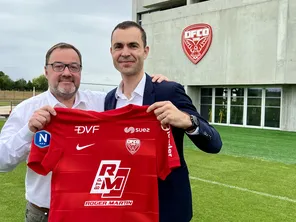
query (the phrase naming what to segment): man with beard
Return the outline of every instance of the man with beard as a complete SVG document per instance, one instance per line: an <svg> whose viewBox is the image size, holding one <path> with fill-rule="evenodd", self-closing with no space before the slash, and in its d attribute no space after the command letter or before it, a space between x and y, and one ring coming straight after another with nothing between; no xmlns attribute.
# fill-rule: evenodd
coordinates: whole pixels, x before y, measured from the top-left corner
<svg viewBox="0 0 296 222"><path fill-rule="evenodd" d="M183 144L184 134L186 133L195 145L200 149L208 153L218 153L222 147L222 143L219 133L204 119L197 112L191 100L186 94L183 87L179 83L172 82L152 83L151 78L144 71L144 60L148 57L149 49L146 42L146 34L143 28L133 21L126 21L117 25L114 29L111 36L111 46L110 50L115 68L121 73L122 81L119 86L107 94L105 101L105 110L119 108L128 104L143 105L149 105L147 112L154 112L157 118L162 123L163 127L172 126L172 132L178 151L181 163L181 167L174 169L165 180L159 180L158 186L160 222L189 222L192 217L192 207L191 192L188 171L184 157L183 150Z"/></svg>
<svg viewBox="0 0 296 222"><path fill-rule="evenodd" d="M49 90L24 101L13 109L10 116L3 127L0 136L0 172L7 172L12 170L20 163L26 160L29 154L32 140L35 132L42 129L46 124L50 122L51 115L57 115L53 107L60 107L87 110L104 111L104 100L106 94L101 92L83 91L78 90L80 85L82 65L82 56L78 49L72 45L65 43L58 43L48 50L45 61L45 75L48 81ZM26 212L26 222L47 222L50 203L50 195L51 173L46 176L42 176L27 168L26 177L26 197L27 201ZM156 76L154 80L162 81L163 77Z"/></svg>

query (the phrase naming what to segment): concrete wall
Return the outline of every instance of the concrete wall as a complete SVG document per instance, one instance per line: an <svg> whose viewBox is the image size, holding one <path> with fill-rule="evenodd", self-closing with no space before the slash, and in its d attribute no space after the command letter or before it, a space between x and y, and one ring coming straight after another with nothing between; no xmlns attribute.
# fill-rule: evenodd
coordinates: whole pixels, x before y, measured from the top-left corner
<svg viewBox="0 0 296 222"><path fill-rule="evenodd" d="M147 33L150 52L145 67L149 73L162 73L186 85L239 85L296 83L296 75L294 75L296 68L296 12L296 0L290 0L211 0L204 2L185 6L163 11L147 13L142 15L142 24ZM181 42L181 34L184 28L194 23L209 23L213 29L213 38L211 47L203 59L196 66L188 59L182 49Z"/></svg>
<svg viewBox="0 0 296 222"><path fill-rule="evenodd" d="M284 86L283 87L282 96L282 100L281 119L280 127L282 130L289 131L296 131L296 114L295 110L296 104L296 85L286 85Z"/></svg>
<svg viewBox="0 0 296 222"><path fill-rule="evenodd" d="M142 13L142 25L146 30L150 47L150 53L145 64L145 71L152 73L163 73L171 79L187 85L186 89L198 111L200 107L200 86L216 87L223 86L259 86L274 85L282 87L282 99L280 129L290 131L296 131L296 116L295 112L296 102L296 0L210 0L205 2L193 4L196 0L187 0L187 6L161 11L156 11L157 7L148 9L143 7L143 0L134 0L134 16L138 12ZM189 25L197 23L206 23L211 25L213 29L213 38L211 47L203 59L196 66L188 59L183 51L181 43L181 36L183 29ZM150 4L148 0L144 4Z"/></svg>
<svg viewBox="0 0 296 222"><path fill-rule="evenodd" d="M133 15L132 17L135 22L137 19L137 13L143 13L148 12L152 10L156 9L158 8L154 6L150 6L149 8L143 6L147 6L148 2L150 2L150 4L154 4L156 2L152 0L132 0L132 7ZM162 1L158 0L156 0L160 2Z"/></svg>
<svg viewBox="0 0 296 222"><path fill-rule="evenodd" d="M294 0L289 0L288 14L287 35L287 58L285 82L290 83L295 83L296 81L296 1Z"/></svg>
<svg viewBox="0 0 296 222"><path fill-rule="evenodd" d="M143 7L147 8L150 7L157 5L164 4L176 1L177 0L144 0L142 1L143 3Z"/></svg>
<svg viewBox="0 0 296 222"><path fill-rule="evenodd" d="M200 112L201 94L200 87L194 86L187 86L186 88L186 92L190 97L194 106L195 106L198 112Z"/></svg>

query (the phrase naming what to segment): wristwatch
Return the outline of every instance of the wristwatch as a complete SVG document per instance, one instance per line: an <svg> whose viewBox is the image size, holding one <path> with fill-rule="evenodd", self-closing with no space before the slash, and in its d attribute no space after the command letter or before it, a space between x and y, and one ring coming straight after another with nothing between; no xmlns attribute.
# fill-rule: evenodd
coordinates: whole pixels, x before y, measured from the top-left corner
<svg viewBox="0 0 296 222"><path fill-rule="evenodd" d="M198 126L199 128L199 121L196 116L192 115L190 115L190 119L192 123L192 125L188 128L185 130L188 132L195 130Z"/></svg>

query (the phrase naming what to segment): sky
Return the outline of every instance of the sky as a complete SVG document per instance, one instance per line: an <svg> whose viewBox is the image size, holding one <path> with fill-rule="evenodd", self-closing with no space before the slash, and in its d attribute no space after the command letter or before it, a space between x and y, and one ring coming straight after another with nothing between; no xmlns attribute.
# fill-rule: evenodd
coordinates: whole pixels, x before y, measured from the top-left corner
<svg viewBox="0 0 296 222"><path fill-rule="evenodd" d="M118 84L120 79L120 75L113 65L109 49L110 47L110 36L113 29L119 22L132 19L132 0L84 0L80 1L68 0L0 0L0 70L9 75L12 80L23 78L28 81L44 73L45 54L50 47L59 42L66 42L72 44L78 48L82 54L83 63L82 78L82 83L107 84Z"/></svg>

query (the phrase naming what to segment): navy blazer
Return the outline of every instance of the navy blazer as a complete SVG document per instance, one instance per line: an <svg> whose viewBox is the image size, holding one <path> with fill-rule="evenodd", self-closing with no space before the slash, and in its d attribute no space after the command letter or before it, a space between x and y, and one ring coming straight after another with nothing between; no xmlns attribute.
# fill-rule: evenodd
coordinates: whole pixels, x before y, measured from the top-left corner
<svg viewBox="0 0 296 222"><path fill-rule="evenodd" d="M181 163L181 167L172 171L164 181L159 179L159 204L160 222L189 222L192 217L192 201L191 192L188 169L184 158L183 147L183 142L185 131L182 129L173 127L172 132L179 155ZM175 82L170 82L164 81L160 83L153 83L151 77L146 74L146 79L143 102L143 105L150 105L158 101L170 101L180 110L197 117L200 123L198 135L188 135L189 137L196 146L203 151L209 153L218 153L222 146L222 142L219 133L203 118L200 115L196 110L190 98L185 92L183 86ZM117 100L115 96L116 88L107 94L105 101L105 110L115 109Z"/></svg>

